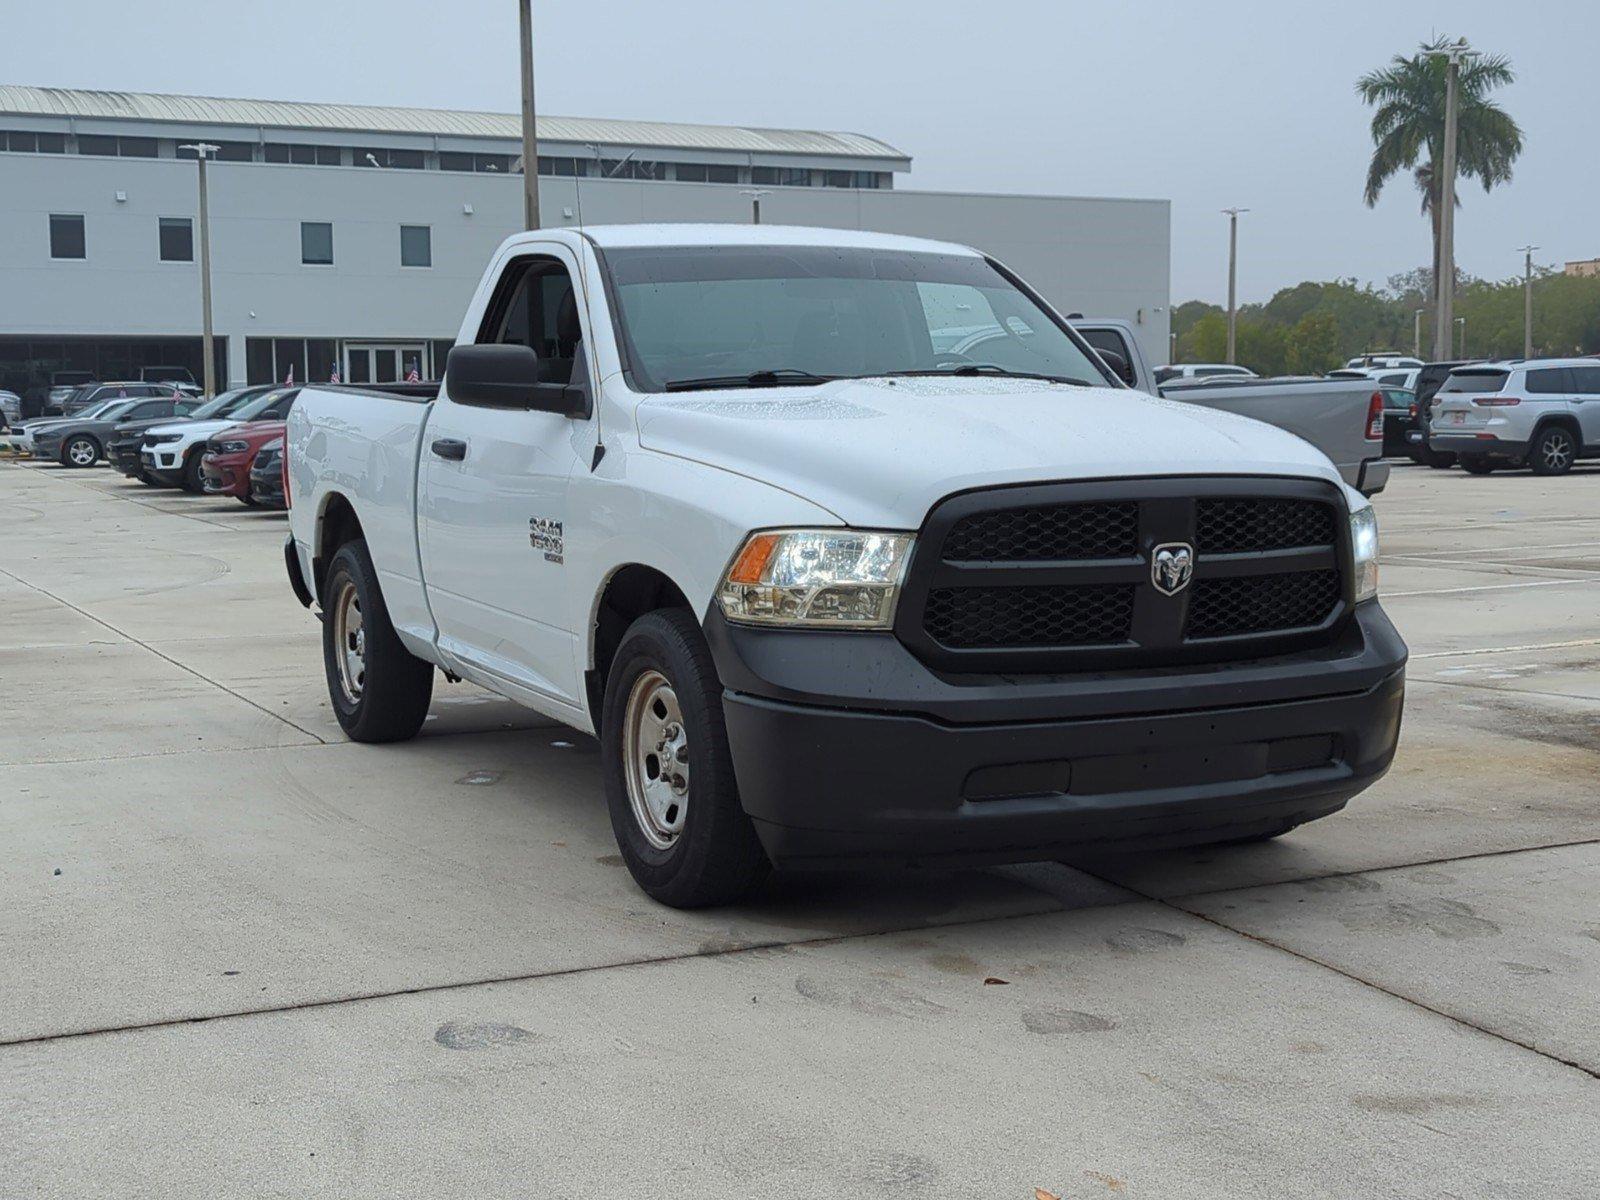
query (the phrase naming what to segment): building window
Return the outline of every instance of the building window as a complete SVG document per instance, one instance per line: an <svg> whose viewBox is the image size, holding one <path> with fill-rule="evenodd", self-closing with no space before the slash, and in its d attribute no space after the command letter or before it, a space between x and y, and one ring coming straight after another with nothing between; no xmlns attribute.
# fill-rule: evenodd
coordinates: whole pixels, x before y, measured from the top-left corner
<svg viewBox="0 0 1600 1200"><path fill-rule="evenodd" d="M270 163L291 163L299 165L339 165L341 161L340 147L307 144L267 143L263 146L264 160Z"/></svg>
<svg viewBox="0 0 1600 1200"><path fill-rule="evenodd" d="M116 156L118 152L117 147L117 138L113 136L79 134L77 140L78 152L83 155L108 156Z"/></svg>
<svg viewBox="0 0 1600 1200"><path fill-rule="evenodd" d="M333 261L333 228L331 223L323 222L301 222L302 263L309 265L331 265Z"/></svg>
<svg viewBox="0 0 1600 1200"><path fill-rule="evenodd" d="M440 151L439 157L439 170L451 171L511 174L514 168L514 159L512 155ZM546 160L541 158L541 164Z"/></svg>
<svg viewBox="0 0 1600 1200"><path fill-rule="evenodd" d="M402 267L431 267L431 227L418 225L401 225L400 230L400 257Z"/></svg>
<svg viewBox="0 0 1600 1200"><path fill-rule="evenodd" d="M49 220L51 258L56 259L84 259L86 255L85 220L84 215L70 214L50 214Z"/></svg>
<svg viewBox="0 0 1600 1200"><path fill-rule="evenodd" d="M0 150L8 150L12 152L41 153L63 153L65 149L65 135L57 133L38 133L30 131L8 131L0 130Z"/></svg>
<svg viewBox="0 0 1600 1200"><path fill-rule="evenodd" d="M739 183L739 170L737 166L710 164L678 163L676 167L676 178L681 181L724 183Z"/></svg>
<svg viewBox="0 0 1600 1200"><path fill-rule="evenodd" d="M223 161L246 162L254 161L256 144L251 142L225 141L210 144L217 146L216 152L208 156L212 161ZM176 150L176 157L183 159L193 159L197 157L196 151L180 145Z"/></svg>
<svg viewBox="0 0 1600 1200"><path fill-rule="evenodd" d="M752 182L758 184L806 187L811 186L812 174L811 169L801 168L752 167Z"/></svg>
<svg viewBox="0 0 1600 1200"><path fill-rule="evenodd" d="M587 160L573 157L551 156L540 155L538 159L538 174L545 176L568 177L587 175Z"/></svg>
<svg viewBox="0 0 1600 1200"><path fill-rule="evenodd" d="M193 234L192 221L188 218L161 217L158 222L159 256L161 261L174 262L193 262Z"/></svg>
<svg viewBox="0 0 1600 1200"><path fill-rule="evenodd" d="M132 137L118 137L118 154L125 157L142 157L153 158L158 157L158 147L156 138Z"/></svg>
<svg viewBox="0 0 1600 1200"><path fill-rule="evenodd" d="M422 150L370 148L357 147L353 152L352 160L355 166L370 167L374 166L395 169L420 169L424 167L424 155Z"/></svg>

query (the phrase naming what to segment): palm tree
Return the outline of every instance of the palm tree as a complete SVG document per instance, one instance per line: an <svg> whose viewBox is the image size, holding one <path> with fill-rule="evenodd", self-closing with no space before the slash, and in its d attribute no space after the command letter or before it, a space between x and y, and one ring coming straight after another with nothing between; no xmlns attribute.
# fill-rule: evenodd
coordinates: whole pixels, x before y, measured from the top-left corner
<svg viewBox="0 0 1600 1200"><path fill-rule="evenodd" d="M1362 76L1355 86L1363 101L1377 107L1370 126L1374 145L1364 195L1366 205L1374 206L1385 183L1402 169L1410 169L1421 196L1422 211L1432 222L1434 279L1438 279L1441 171L1435 169L1443 154L1447 64L1441 49L1450 43L1442 37L1424 45L1410 58L1397 54L1388 66ZM1522 150L1522 132L1513 119L1486 94L1515 80L1509 60L1504 55L1480 55L1463 60L1459 70L1457 159L1458 175L1479 179L1486 193L1494 186L1511 180L1512 165Z"/></svg>

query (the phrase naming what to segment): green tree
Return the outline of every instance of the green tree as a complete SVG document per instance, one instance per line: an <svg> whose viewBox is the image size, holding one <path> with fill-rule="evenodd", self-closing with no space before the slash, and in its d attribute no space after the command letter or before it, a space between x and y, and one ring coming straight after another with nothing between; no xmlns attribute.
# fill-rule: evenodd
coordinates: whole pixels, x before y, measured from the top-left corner
<svg viewBox="0 0 1600 1200"><path fill-rule="evenodd" d="M1401 170L1411 170L1422 199L1422 212L1432 221L1434 275L1439 263L1439 202L1442 174L1447 62L1437 51L1449 43L1443 36L1423 45L1411 58L1396 54L1389 66L1365 74L1355 86L1363 101L1376 108L1370 125L1374 146L1364 192L1366 205L1374 206L1386 182ZM1486 193L1498 184L1508 182L1523 145L1522 132L1514 120L1487 95L1494 89L1513 82L1515 75L1508 59L1501 55L1480 55L1464 60L1459 71L1457 161L1458 174L1480 181Z"/></svg>
<svg viewBox="0 0 1600 1200"><path fill-rule="evenodd" d="M1329 311L1312 311L1302 317L1284 335L1286 367L1292 374L1321 375L1342 363L1340 328L1336 317Z"/></svg>

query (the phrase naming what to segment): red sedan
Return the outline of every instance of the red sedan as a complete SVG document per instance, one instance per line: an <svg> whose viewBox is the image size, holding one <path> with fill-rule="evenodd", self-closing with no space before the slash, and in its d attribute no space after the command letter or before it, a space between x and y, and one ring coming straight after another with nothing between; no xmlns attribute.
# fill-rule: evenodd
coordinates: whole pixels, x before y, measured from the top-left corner
<svg viewBox="0 0 1600 1200"><path fill-rule="evenodd" d="M213 435L207 443L201 462L203 489L207 495L233 495L246 505L255 505L250 493L250 469L257 453L265 444L284 437L286 426L283 421L263 421L232 426Z"/></svg>

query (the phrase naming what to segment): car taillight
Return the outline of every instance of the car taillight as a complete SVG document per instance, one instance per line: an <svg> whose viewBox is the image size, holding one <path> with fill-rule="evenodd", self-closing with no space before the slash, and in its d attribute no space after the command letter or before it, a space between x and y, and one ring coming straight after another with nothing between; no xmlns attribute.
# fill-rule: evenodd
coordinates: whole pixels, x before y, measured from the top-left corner
<svg viewBox="0 0 1600 1200"><path fill-rule="evenodd" d="M1415 402L1408 406L1408 419L1415 420L1418 416L1418 406Z"/></svg>
<svg viewBox="0 0 1600 1200"><path fill-rule="evenodd" d="M1383 398L1381 392L1375 391L1372 395L1369 404L1365 437L1370 440L1381 440L1383 436Z"/></svg>
<svg viewBox="0 0 1600 1200"><path fill-rule="evenodd" d="M1482 397L1474 397L1472 404L1479 406L1490 407L1515 406L1521 403L1521 398L1497 396L1484 396Z"/></svg>

